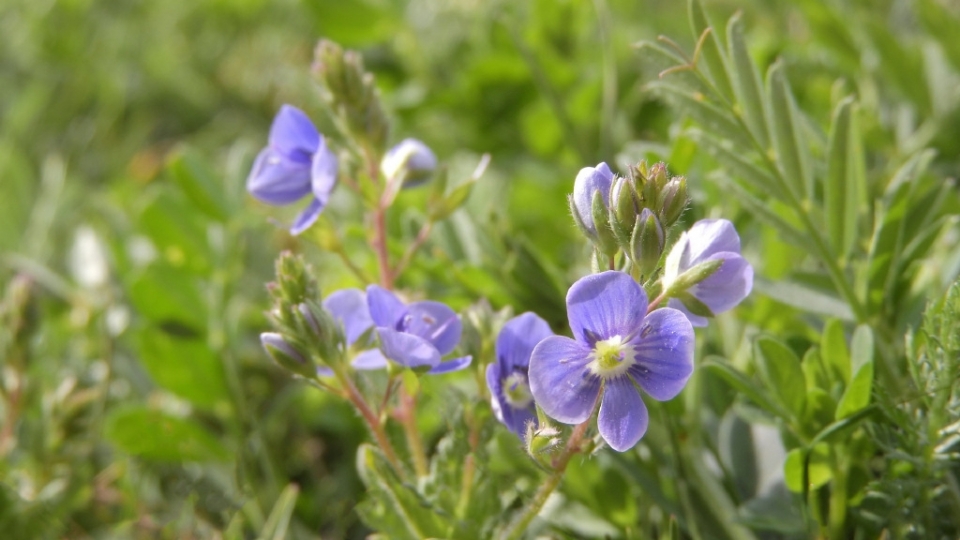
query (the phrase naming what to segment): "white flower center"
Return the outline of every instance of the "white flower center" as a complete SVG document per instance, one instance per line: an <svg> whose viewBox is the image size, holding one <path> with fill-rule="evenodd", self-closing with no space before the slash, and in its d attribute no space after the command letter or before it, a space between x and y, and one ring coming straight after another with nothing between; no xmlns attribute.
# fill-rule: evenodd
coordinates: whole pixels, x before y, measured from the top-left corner
<svg viewBox="0 0 960 540"><path fill-rule="evenodd" d="M587 367L593 373L605 379L614 378L623 374L635 363L635 354L632 348L625 342L621 336L617 335L605 340L596 342L593 349L592 358Z"/></svg>
<svg viewBox="0 0 960 540"><path fill-rule="evenodd" d="M522 409L528 407L533 400L533 397L529 387L527 376L520 372L512 372L509 376L502 380L502 388L504 397L507 403L514 409Z"/></svg>

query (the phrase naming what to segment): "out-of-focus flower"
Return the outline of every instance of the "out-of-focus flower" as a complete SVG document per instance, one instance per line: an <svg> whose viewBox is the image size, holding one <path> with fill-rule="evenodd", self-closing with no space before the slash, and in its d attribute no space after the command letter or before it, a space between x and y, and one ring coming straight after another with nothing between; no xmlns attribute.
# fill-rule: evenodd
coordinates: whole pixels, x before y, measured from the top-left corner
<svg viewBox="0 0 960 540"><path fill-rule="evenodd" d="M724 219L707 219L696 222L675 244L666 260L662 285L666 291L687 271L701 264L711 261L722 261L719 269L686 290L687 294L706 307L715 315L735 307L751 292L753 281L753 268L740 254L740 239L732 223ZM668 305L683 312L695 327L707 326L707 318L691 312L681 299L672 298Z"/></svg>
<svg viewBox="0 0 960 540"><path fill-rule="evenodd" d="M433 374L456 371L467 367L471 361L470 355L443 361L442 357L452 352L460 340L462 329L461 321L454 311L444 304L432 301L422 301L406 305L391 292L376 285L367 287L367 300L370 314L379 337L381 350L385 357L403 366Z"/></svg>
<svg viewBox="0 0 960 540"><path fill-rule="evenodd" d="M343 289L330 294L323 302L323 306L343 325L347 346L354 346L373 326L365 293L358 289ZM354 369L369 370L381 369L387 367L387 361L379 349L371 348L359 352L350 363ZM370 345L370 342L366 341L362 345Z"/></svg>
<svg viewBox="0 0 960 540"><path fill-rule="evenodd" d="M422 184L430 178L437 167L438 161L432 150L419 140L408 137L389 150L381 161L381 171L388 182L401 182L404 188L417 186Z"/></svg>
<svg viewBox="0 0 960 540"><path fill-rule="evenodd" d="M586 234L592 238L596 238L597 231L593 215L593 200L595 193L599 192L605 207L609 209L611 186L613 182L614 176L610 168L605 162L601 162L595 167L586 167L580 170L574 182L574 190L571 205L578 223L581 224Z"/></svg>
<svg viewBox="0 0 960 540"><path fill-rule="evenodd" d="M634 446L647 431L648 413L640 394L640 389L655 400L670 400L682 390L693 370L694 332L685 315L675 309L661 308L647 314L648 301L645 292L627 273L608 271L579 279L569 290L566 299L569 323L575 339L559 336L547 337L534 348L530 359L529 380L534 399L547 415L563 423L578 424L589 419L599 399L600 405L598 424L600 435L615 450L624 451Z"/></svg>
<svg viewBox="0 0 960 540"><path fill-rule="evenodd" d="M491 394L491 404L496 417L501 422L519 437L525 437L528 423L536 426L536 411L528 380L528 371L531 352L540 341L553 335L548 324L534 313L528 312L509 320L499 333L496 344L496 361L487 366L486 378Z"/></svg>
<svg viewBox="0 0 960 540"><path fill-rule="evenodd" d="M288 205L312 193L313 197L308 205L295 220L290 230L294 234L299 234L313 224L326 205L337 180L338 164L336 156L328 147L324 138L316 129L304 112L290 105L283 105L272 123L267 146L257 156L247 180L247 189L257 199L272 205Z"/></svg>

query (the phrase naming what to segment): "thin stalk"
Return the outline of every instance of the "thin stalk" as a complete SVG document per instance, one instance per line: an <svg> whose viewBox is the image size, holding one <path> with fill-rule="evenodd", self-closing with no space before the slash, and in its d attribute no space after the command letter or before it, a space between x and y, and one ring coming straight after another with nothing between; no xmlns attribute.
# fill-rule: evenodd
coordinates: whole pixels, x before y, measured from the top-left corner
<svg viewBox="0 0 960 540"><path fill-rule="evenodd" d="M393 288L393 278L390 266L387 243L386 228L386 208L382 202L378 204L373 216L374 222L374 230L373 247L377 258L380 274L380 283L383 288L390 290Z"/></svg>
<svg viewBox="0 0 960 540"><path fill-rule="evenodd" d="M476 468L475 454L480 442L480 426L476 420L475 416L468 411L468 422L470 426L470 430L468 438L468 443L470 447L470 452L465 459L461 485L460 497L457 505L456 512L457 517L461 519L465 516L466 512L469 507Z"/></svg>
<svg viewBox="0 0 960 540"><path fill-rule="evenodd" d="M428 220L423 225L419 231L414 241L410 244L400 260L394 268L391 275L395 278L401 275L411 261L413 257L422 246L428 238L434 224L432 220Z"/></svg>
<svg viewBox="0 0 960 540"><path fill-rule="evenodd" d="M540 487L523 512L516 517L501 536L502 540L518 540L525 531L528 525L541 510L549 497L558 486L568 465L571 458L580 451L580 444L592 417L592 412L589 419L575 427L563 451L553 462L553 472Z"/></svg>
<svg viewBox="0 0 960 540"><path fill-rule="evenodd" d="M377 416L371 409L350 378L340 365L333 369L336 376L346 392L346 397L362 416L388 461L401 478L407 476Z"/></svg>
<svg viewBox="0 0 960 540"><path fill-rule="evenodd" d="M681 505L685 514L684 522L688 527L688 531L691 537L695 540L700 540L702 536L696 523L696 514L691 500L687 483L687 474L683 462L685 458L683 450L680 446L677 436L672 417L667 414L663 414L664 424L667 429L668 434L676 461L677 476L675 482Z"/></svg>
<svg viewBox="0 0 960 540"><path fill-rule="evenodd" d="M418 428L416 424L415 407L416 401L415 397L409 394L405 389L401 389L399 396L400 405L394 413L394 417L401 423L407 442L408 448L412 457L416 474L419 479L428 476L429 470L425 452Z"/></svg>
<svg viewBox="0 0 960 540"><path fill-rule="evenodd" d="M845 527L845 521L847 510L847 485L846 468L844 468L842 450L831 449L832 458L833 477L830 489L828 522L830 533L832 538L841 538L845 537L844 533Z"/></svg>

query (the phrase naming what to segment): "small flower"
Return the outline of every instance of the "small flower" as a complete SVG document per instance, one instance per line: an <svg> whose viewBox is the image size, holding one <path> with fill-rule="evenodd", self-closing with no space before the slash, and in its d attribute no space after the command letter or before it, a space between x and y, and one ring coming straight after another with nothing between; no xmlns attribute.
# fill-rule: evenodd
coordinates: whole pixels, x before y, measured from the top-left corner
<svg viewBox="0 0 960 540"><path fill-rule="evenodd" d="M529 373L531 391L536 402L547 415L563 423L578 424L589 419L598 400L600 404L598 427L600 435L615 450L624 451L634 446L647 431L648 413L638 389L657 400L670 400L681 391L692 373L694 337L692 326L685 316L675 309L661 308L647 314L648 301L644 290L627 274L614 270L580 278L569 290L566 298L569 323L575 339L559 336L547 337L536 346L531 355Z"/></svg>
<svg viewBox="0 0 960 540"><path fill-rule="evenodd" d="M599 190L605 207L609 208L610 200L610 192L614 177L612 171L605 162L601 162L595 167L586 167L580 170L575 180L573 196L573 207L579 222L583 224L589 236L595 237L597 232L593 217L592 208L594 194Z"/></svg>
<svg viewBox="0 0 960 540"><path fill-rule="evenodd" d="M323 302L323 307L331 313L336 320L342 324L348 347L358 343L363 336L373 327L373 320L370 315L366 294L358 289L343 289L330 294ZM387 367L387 361L379 349L371 348L360 351L351 362L352 368L362 370L372 370L381 369ZM371 345L369 338L363 345Z"/></svg>
<svg viewBox="0 0 960 540"><path fill-rule="evenodd" d="M376 285L367 287L367 301L370 315L379 337L381 350L385 357L405 367L416 369L423 369L432 374L451 372L467 367L472 359L468 356L442 361L443 356L452 352L460 340L462 329L461 321L454 311L444 304L432 301L423 301L405 305L391 292Z"/></svg>
<svg viewBox="0 0 960 540"><path fill-rule="evenodd" d="M696 222L676 243L667 258L664 271L663 286L666 291L684 272L705 262L716 260L723 260L719 269L704 280L689 288L686 292L710 309L713 314L719 314L736 306L751 292L753 280L753 268L740 254L740 239L732 223L724 219L707 219ZM668 305L683 312L694 326L701 327L707 325L707 318L692 313L680 300L672 298Z"/></svg>
<svg viewBox="0 0 960 540"><path fill-rule="evenodd" d="M430 148L417 139L407 138L402 141L389 150L381 161L381 170L385 178L389 181L401 181L404 188L418 186L430 178L437 166L437 158Z"/></svg>
<svg viewBox="0 0 960 540"><path fill-rule="evenodd" d="M509 320L499 333L496 345L496 361L487 367L486 378L491 394L491 404L496 417L520 438L525 436L528 424L537 425L536 412L528 380L528 371L530 355L535 346L542 340L553 335L548 324L534 313L528 312Z"/></svg>
<svg viewBox="0 0 960 540"><path fill-rule="evenodd" d="M325 206L336 183L338 168L337 158L328 147L324 138L316 129L304 112L290 105L283 105L271 125L268 145L257 156L247 180L247 189L257 200L274 205L288 205L312 193L314 198L295 220L291 230L291 234L299 234L313 224Z"/></svg>

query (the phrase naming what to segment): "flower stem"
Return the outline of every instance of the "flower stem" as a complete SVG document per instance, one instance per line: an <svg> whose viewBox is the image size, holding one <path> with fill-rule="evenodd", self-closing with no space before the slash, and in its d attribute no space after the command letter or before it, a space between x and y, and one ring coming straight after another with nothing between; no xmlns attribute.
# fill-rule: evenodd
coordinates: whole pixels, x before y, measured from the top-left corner
<svg viewBox="0 0 960 540"><path fill-rule="evenodd" d="M461 491L459 500L456 509L456 516L462 520L466 512L469 507L476 467L475 453L479 444L481 426L478 423L474 415L467 411L467 419L470 426L468 441L470 452L465 459L461 485Z"/></svg>
<svg viewBox="0 0 960 540"><path fill-rule="evenodd" d="M416 474L418 478L426 477L429 473L428 465L424 449L416 423L415 410L415 397L409 394L405 389L401 389L399 396L400 405L394 413L394 417L401 423L413 461Z"/></svg>
<svg viewBox="0 0 960 540"><path fill-rule="evenodd" d="M405 472L377 416L370 408L361 394L347 374L340 369L335 369L335 373L346 391L346 397L354 406L358 410L368 426L385 456L394 469L401 478L406 476Z"/></svg>
<svg viewBox="0 0 960 540"><path fill-rule="evenodd" d="M422 226L412 244L411 243L403 255L401 259L394 268L392 272L393 277L399 276L407 267L416 253L422 246L428 238L433 226L433 221L427 220Z"/></svg>
<svg viewBox="0 0 960 540"><path fill-rule="evenodd" d="M382 202L377 205L377 208L374 213L374 233L373 246L377 257L380 273L380 282L381 286L388 290L392 290L393 286L393 276L390 268L386 232L386 208Z"/></svg>
<svg viewBox="0 0 960 540"><path fill-rule="evenodd" d="M549 497L559 485L570 459L582 449L580 444L592 417L591 413L591 418L576 426L573 431L562 453L552 463L554 470L541 486L523 511L510 524L501 536L502 540L518 540L525 531L528 525L540 511Z"/></svg>

